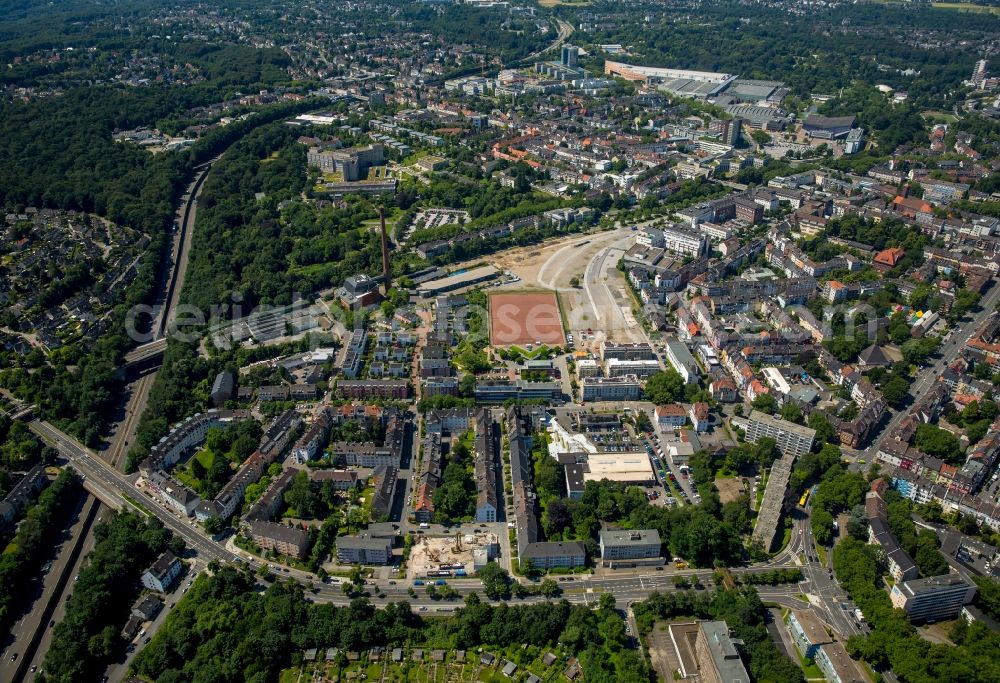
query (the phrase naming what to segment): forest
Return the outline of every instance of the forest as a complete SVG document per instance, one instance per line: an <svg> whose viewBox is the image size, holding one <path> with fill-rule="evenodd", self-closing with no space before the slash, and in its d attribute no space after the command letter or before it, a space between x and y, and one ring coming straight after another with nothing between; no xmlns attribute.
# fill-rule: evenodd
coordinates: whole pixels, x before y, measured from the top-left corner
<svg viewBox="0 0 1000 683"><path fill-rule="evenodd" d="M6 634L23 597L29 594L30 585L37 577L55 539L61 532L66 520L79 501L80 482L70 470L65 470L40 494L36 503L30 507L16 533L5 550L0 556L0 633Z"/></svg>
<svg viewBox="0 0 1000 683"><path fill-rule="evenodd" d="M126 297L113 311L109 331L93 342L70 345L54 351L49 363L33 371L5 353L6 367L0 369L0 385L39 407L41 416L55 422L90 446L97 445L109 417L115 413L121 380L114 372L123 354L133 343L125 333L124 315L132 305L149 301L155 291L175 206L195 164L207 160L254 127L314 104L310 101L272 107L251 118L210 132L187 152L153 155L137 146L112 142L111 133L116 130L148 124L218 98L222 92L207 85L201 88L139 88L126 91L107 86L66 91L61 97L26 103L0 103L0 149L6 161L0 168L0 205L18 208L33 206L92 212L147 234L151 240L137 278L129 286Z"/></svg>
<svg viewBox="0 0 1000 683"><path fill-rule="evenodd" d="M134 513L117 513L108 520L100 523L93 529L96 543L87 563L80 571L71 595L66 604L65 616L55 626L50 647L44 659L45 680L61 683L72 683L83 680L98 680L112 657L122 652L125 644L119 634L128 617L131 604L139 592L141 574L170 544L176 552L182 551L183 541L170 543L170 534L157 522L149 521Z"/></svg>
<svg viewBox="0 0 1000 683"><path fill-rule="evenodd" d="M334 285L339 286L345 276L370 270L380 257L376 232L363 227L362 221L378 216L370 202L355 198L348 201L347 208L320 208L294 200L306 188L305 148L296 142L297 129L276 124L260 127L233 145L207 178L199 202L196 229L182 300L207 312L213 306L232 303L231 297L236 293L245 312L262 305L289 305L295 293L303 295ZM257 200L256 193L264 193L264 199Z"/></svg>
<svg viewBox="0 0 1000 683"><path fill-rule="evenodd" d="M346 607L308 603L306 590L293 581L272 583L265 591L258 591L255 578L248 570L227 566L212 568L215 573L201 575L148 646L135 658L134 669L138 675L162 682L192 681L257 682L276 680L281 670L292 665L302 650L312 647L362 650L372 646L417 646L474 650L478 647L502 648L523 643L526 647L525 656L535 656L539 649L560 647L578 656L588 681L609 682L648 681L651 672L637 652L627 649L624 625L610 596L602 596L597 610L564 601L537 605L490 605L473 593L453 617L427 620L413 613L407 603L395 603L377 610L362 597Z"/></svg>

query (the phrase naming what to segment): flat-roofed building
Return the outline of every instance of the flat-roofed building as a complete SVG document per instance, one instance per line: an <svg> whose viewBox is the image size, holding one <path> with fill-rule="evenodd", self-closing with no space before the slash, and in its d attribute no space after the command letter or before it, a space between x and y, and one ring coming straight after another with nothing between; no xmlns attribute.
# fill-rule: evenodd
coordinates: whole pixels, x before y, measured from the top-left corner
<svg viewBox="0 0 1000 683"><path fill-rule="evenodd" d="M821 645L816 652L815 661L829 683L866 683L867 679L863 677L858 667L850 657L843 645L837 641Z"/></svg>
<svg viewBox="0 0 1000 683"><path fill-rule="evenodd" d="M741 642L730 637L729 627L725 621L700 621L695 643L695 652L702 683L750 683L750 677L743 663L736 645Z"/></svg>
<svg viewBox="0 0 1000 683"><path fill-rule="evenodd" d="M571 568L584 566L586 561L586 550L582 542L574 541L570 542L537 542L529 544L524 550L520 557L521 561L529 561L535 569Z"/></svg>
<svg viewBox="0 0 1000 683"><path fill-rule="evenodd" d="M587 402L622 401L638 400L642 397L643 389L637 378L633 376L611 378L589 377L581 380L582 401Z"/></svg>
<svg viewBox="0 0 1000 683"><path fill-rule="evenodd" d="M812 613L801 610L792 610L788 617L788 627L797 648L802 656L813 660L820 646L832 642L832 638L828 634L822 621Z"/></svg>
<svg viewBox="0 0 1000 683"><path fill-rule="evenodd" d="M615 358L611 358L605 361L605 374L607 377L614 378L632 375L641 378L645 378L662 371L659 362L655 360L628 360Z"/></svg>
<svg viewBox="0 0 1000 683"><path fill-rule="evenodd" d="M809 452L813 445L816 431L807 427L754 410L746 420L734 420L738 426L744 428L746 440L753 443L765 437L774 439L779 450L784 454L790 454L797 457Z"/></svg>
<svg viewBox="0 0 1000 683"><path fill-rule="evenodd" d="M959 614L963 605L972 601L976 591L976 586L957 573L912 580L896 583L890 592L890 596L893 606L904 610L912 622L931 622L954 618Z"/></svg>
<svg viewBox="0 0 1000 683"><path fill-rule="evenodd" d="M604 479L617 482L639 485L652 485L656 480L648 454L643 451L630 453L595 453L588 456L584 473L584 481L600 481Z"/></svg>
<svg viewBox="0 0 1000 683"><path fill-rule="evenodd" d="M336 551L338 562L348 564L383 565L390 563L392 555L392 546L391 539L371 536L365 533L354 536L342 536L336 539Z"/></svg>
<svg viewBox="0 0 1000 683"><path fill-rule="evenodd" d="M643 566L662 565L664 561L661 548L661 541L658 531L654 529L628 530L617 530L601 529L599 537L602 567L629 566Z"/></svg>

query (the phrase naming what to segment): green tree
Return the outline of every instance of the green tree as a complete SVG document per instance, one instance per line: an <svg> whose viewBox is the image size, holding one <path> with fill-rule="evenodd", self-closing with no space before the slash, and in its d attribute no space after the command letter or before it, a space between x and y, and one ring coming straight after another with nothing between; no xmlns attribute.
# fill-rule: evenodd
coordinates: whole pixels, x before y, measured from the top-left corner
<svg viewBox="0 0 1000 683"><path fill-rule="evenodd" d="M770 394L763 394L756 397L751 403L752 407L756 410L769 414L777 413L778 407L776 399Z"/></svg>
<svg viewBox="0 0 1000 683"><path fill-rule="evenodd" d="M657 373L648 378L645 389L646 400L661 405L681 400L684 394L684 380L676 370L670 369Z"/></svg>
<svg viewBox="0 0 1000 683"><path fill-rule="evenodd" d="M483 585L484 593L490 598L494 600L499 600L509 598L511 591L511 579L508 572L499 564L495 562L491 562L481 569L477 574Z"/></svg>

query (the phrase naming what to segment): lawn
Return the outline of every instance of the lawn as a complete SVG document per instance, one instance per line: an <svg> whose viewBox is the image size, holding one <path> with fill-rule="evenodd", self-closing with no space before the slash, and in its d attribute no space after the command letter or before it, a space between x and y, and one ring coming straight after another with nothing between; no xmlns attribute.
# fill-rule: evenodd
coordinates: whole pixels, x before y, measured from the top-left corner
<svg viewBox="0 0 1000 683"><path fill-rule="evenodd" d="M204 467L206 471L209 471L216 457L226 457L217 455L210 448L201 448L184 466L175 468L173 473L176 478L182 483L196 491L200 488L201 481L191 473L191 460L197 460Z"/></svg>
<svg viewBox="0 0 1000 683"><path fill-rule="evenodd" d="M949 2L933 2L932 7L937 9L955 10L982 13L987 13L1000 14L1000 7L994 6L978 5L969 3Z"/></svg>

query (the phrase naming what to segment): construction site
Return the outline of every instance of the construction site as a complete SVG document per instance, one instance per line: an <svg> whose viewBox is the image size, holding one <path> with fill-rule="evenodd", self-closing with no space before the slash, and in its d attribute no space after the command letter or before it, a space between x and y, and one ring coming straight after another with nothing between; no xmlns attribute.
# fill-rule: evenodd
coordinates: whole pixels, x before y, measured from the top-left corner
<svg viewBox="0 0 1000 683"><path fill-rule="evenodd" d="M499 540L496 534L485 530L477 530L472 532L458 531L448 536L433 536L419 535L410 552L408 563L408 579L440 578L470 576L474 574L482 567L499 555Z"/></svg>

